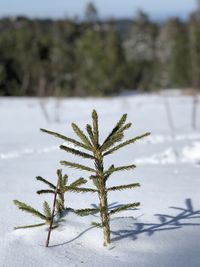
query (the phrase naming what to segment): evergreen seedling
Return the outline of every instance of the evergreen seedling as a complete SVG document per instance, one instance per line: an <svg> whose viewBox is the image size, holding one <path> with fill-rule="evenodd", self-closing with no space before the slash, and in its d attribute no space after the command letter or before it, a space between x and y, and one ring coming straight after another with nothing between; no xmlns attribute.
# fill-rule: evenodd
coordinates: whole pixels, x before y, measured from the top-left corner
<svg viewBox="0 0 200 267"><path fill-rule="evenodd" d="M56 199L55 205L56 211L55 215L57 219L54 223L53 228L56 227L64 212L65 211L70 210L70 208L66 208L65 205L65 198L64 194L68 191L75 192L83 192L88 191L88 189L80 188L79 187L87 182L85 179L81 178L78 179L74 182L68 185L68 176L66 175L62 175L62 170L57 169L57 186L45 179L40 176L36 177L37 180L42 182L48 185L49 189L43 189L36 192L40 194L50 193L58 195L58 199ZM52 220L52 213L48 203L45 201L43 204L43 212L40 212L29 205L25 203L21 202L17 200L13 200L14 204L21 210L33 215L43 220L43 222L42 223L24 226L15 227L15 229L29 228L42 226L45 225L50 225L50 224Z"/></svg>
<svg viewBox="0 0 200 267"><path fill-rule="evenodd" d="M124 137L124 132L131 127L131 123L126 123L127 115L124 114L101 145L99 141L99 137L98 116L95 110L92 113L92 126L88 124L86 125L86 129L88 136L74 123L72 123L72 127L76 135L79 137L80 141L67 137L61 134L44 129L40 129L44 132L59 138L71 145L61 145L60 148L65 151L73 154L77 156L92 160L94 163L94 168L93 168L77 163L65 161L61 161L62 165L85 171L92 173L90 177L96 189L90 189L86 188L81 190L88 192L95 192L98 194L99 204L97 208L91 209L84 209L76 210L77 214L82 216L95 213L100 211L101 222L100 224L94 223L95 226L102 227L103 231L104 241L105 246L110 243L110 215L132 208L138 207L141 203L132 203L120 206L120 207L109 210L108 205L107 196L109 192L119 190L132 189L140 186L140 183L132 183L132 184L116 186L108 188L107 185L107 181L113 173L125 170L131 170L136 167L134 164L118 167L111 165L106 171L104 167L104 158L109 155L128 145L134 143L138 140L149 135L150 133L146 133L128 140L126 141L122 141ZM87 151L79 150L83 149ZM71 147L73 144L74 148Z"/></svg>
<svg viewBox="0 0 200 267"><path fill-rule="evenodd" d="M48 185L49 189L45 189L39 190L38 189L37 194L55 194L56 188L57 188L58 199L56 201L56 208L58 213L62 216L62 213L67 210L67 207L65 207L65 193L68 192L83 192L85 188L81 188L79 187L87 182L84 178L80 178L73 182L69 184L68 181L68 176L66 175L62 175L62 170L57 170L57 174L58 180L57 179L58 187L40 176L36 177L37 180L42 182L47 185Z"/></svg>

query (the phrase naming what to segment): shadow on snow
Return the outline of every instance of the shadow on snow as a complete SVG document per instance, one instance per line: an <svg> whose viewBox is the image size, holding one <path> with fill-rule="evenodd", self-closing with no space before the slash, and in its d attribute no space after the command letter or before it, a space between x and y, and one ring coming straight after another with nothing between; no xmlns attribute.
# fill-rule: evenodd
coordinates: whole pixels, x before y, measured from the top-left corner
<svg viewBox="0 0 200 267"><path fill-rule="evenodd" d="M157 232L163 231L167 231L189 226L200 226L200 223L194 223L189 220L200 219L200 210L195 211L193 208L192 201L191 199L186 199L185 202L186 207L185 208L175 207L169 207L178 211L177 215L173 216L168 214L155 214L159 221L158 223L133 223L133 225L134 231L133 229L129 230L123 230L111 231L111 232L113 236L112 241L115 241L120 240L126 238L131 238L134 240L136 240L140 234L146 233L149 236L151 236Z"/></svg>
<svg viewBox="0 0 200 267"><path fill-rule="evenodd" d="M177 229L184 227L191 226L200 226L200 222L198 223L190 220L200 219L200 210L194 210L191 199L186 199L185 202L186 208L176 207L169 207L172 209L177 210L178 213L176 215L162 214L154 214L158 219L158 223L137 223L135 218L131 216L129 217L117 217L112 219L111 221L120 220L132 219L134 221L131 229L123 229L115 231L111 231L112 237L111 241L117 241L123 239L130 238L134 240L138 239L139 235L145 233L149 236L151 236L157 232L166 231ZM78 239L87 232L96 227L92 226L79 233L77 236L70 240L56 245L52 245L51 247L61 246L72 242ZM118 206L117 202L109 204L109 209L122 206L119 204ZM95 208L98 207L94 204L91 205Z"/></svg>

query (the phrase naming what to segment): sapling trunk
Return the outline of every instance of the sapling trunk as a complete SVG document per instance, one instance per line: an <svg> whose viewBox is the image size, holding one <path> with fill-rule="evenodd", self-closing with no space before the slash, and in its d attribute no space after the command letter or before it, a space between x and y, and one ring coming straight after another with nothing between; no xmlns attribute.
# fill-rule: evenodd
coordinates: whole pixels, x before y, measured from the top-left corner
<svg viewBox="0 0 200 267"><path fill-rule="evenodd" d="M104 246L107 246L110 242L110 227L109 220L108 207L107 198L107 194L104 187L99 193L100 207L100 212L102 224L103 234L104 242Z"/></svg>
<svg viewBox="0 0 200 267"><path fill-rule="evenodd" d="M65 209L64 202L65 204L64 194L59 194L60 198L61 209L64 210Z"/></svg>
<svg viewBox="0 0 200 267"><path fill-rule="evenodd" d="M110 229L109 220L108 207L107 198L106 183L106 179L104 174L103 163L103 157L101 151L100 152L98 148L94 155L96 159L95 161L96 171L96 176L99 177L99 183L98 181L99 186L98 195L100 203L100 213L102 224L103 233L104 241L104 246L107 246L110 242Z"/></svg>

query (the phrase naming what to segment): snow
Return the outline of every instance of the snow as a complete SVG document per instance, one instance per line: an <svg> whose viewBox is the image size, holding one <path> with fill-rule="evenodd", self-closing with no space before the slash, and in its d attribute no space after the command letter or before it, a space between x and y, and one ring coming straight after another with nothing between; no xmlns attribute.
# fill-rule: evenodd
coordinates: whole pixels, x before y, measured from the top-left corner
<svg viewBox="0 0 200 267"><path fill-rule="evenodd" d="M184 147L182 152L183 154L183 160L185 161L187 160L193 162L198 162L198 160L200 164L200 142L195 142L190 146L186 146Z"/></svg>
<svg viewBox="0 0 200 267"><path fill-rule="evenodd" d="M167 118L166 109L162 95L135 95L101 99L86 98L62 99L59 103L52 98L45 99L43 104L49 115L48 122L42 112L40 99L26 98L0 98L0 206L1 210L0 223L0 267L87 266L98 266L177 267L200 267L199 243L200 237L200 180L199 176L200 166L200 116L198 116L198 127L196 131L191 128L192 100L191 96L167 95L171 110L175 130L171 132ZM98 111L101 135L102 140L110 131L113 125L123 113L128 113L128 120L133 123L133 127L127 133L127 139L150 130L151 136L107 157L106 167L113 162L117 166L134 163L138 164L136 171L114 174L108 182L109 186L136 182L140 182L141 187L136 189L109 193L109 208L131 202L142 202L139 210L130 210L114 215L111 220L112 242L108 248L103 247L102 234L101 230L91 226L91 221L99 222L99 216L79 217L70 212L60 227L52 232L49 249L44 247L47 234L47 227L19 230L13 231L14 226L37 223L41 221L20 211L13 205L12 200L17 199L27 203L41 210L42 202L46 200L52 202L51 196L39 196L35 194L36 190L41 189L41 184L34 178L39 175L55 182L56 169L61 167L58 161L63 160L75 161L75 157L59 149L59 145L63 144L63 141L40 132L38 128L46 128L74 137L70 123L75 122L83 128L85 124L91 121L90 114L93 107ZM66 198L66 205L75 208L86 208L98 203L97 195L93 194L81 194L67 193ZM83 176L87 178L87 173L63 167L63 173L68 173L70 181ZM85 162L89 167L91 162L76 158L81 163Z"/></svg>

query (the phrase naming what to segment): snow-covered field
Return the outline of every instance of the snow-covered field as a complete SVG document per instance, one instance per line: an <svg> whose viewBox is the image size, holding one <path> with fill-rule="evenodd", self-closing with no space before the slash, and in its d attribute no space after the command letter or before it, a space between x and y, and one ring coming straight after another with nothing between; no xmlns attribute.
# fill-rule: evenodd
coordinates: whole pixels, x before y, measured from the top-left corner
<svg viewBox="0 0 200 267"><path fill-rule="evenodd" d="M0 228L0 267L87 266L91 267L102 266L168 267L200 267L200 111L199 107L198 131L191 130L191 121L192 99L188 96L176 96L168 98L172 112L174 131L170 130L163 97L154 95L120 97L104 99L68 99L60 101L59 106L54 99L47 99L44 104L49 116L49 121L45 120L39 99L0 98ZM38 128L46 128L74 137L70 123L75 122L83 128L87 122L91 120L90 115L93 108L97 110L99 114L101 137L103 139L123 113L128 113L128 120L133 123L133 127L127 133L127 138L149 131L153 134L144 140L125 148L109 157L107 164L126 165L132 163L137 163L137 170L116 174L108 180L110 185L116 185L137 182L141 182L141 188L119 192L109 194L110 207L136 201L142 202L139 210L131 210L117 214L111 219L112 243L108 248L103 247L102 234L101 229L91 228L91 222L99 219L93 216L78 217L73 214L69 214L62 226L52 232L50 248L44 248L47 232L47 227L14 231L13 227L18 225L31 224L40 220L20 211L13 205L12 200L17 199L27 203L41 210L41 206L44 199L52 202L52 197L39 196L34 193L42 186L35 178L39 174L55 183L56 177L56 169L61 167L58 161L63 160L75 161L75 156L66 153L59 150L60 140L40 132ZM80 194L68 193L65 203L73 208L81 208L90 207L98 201L94 194ZM63 172L68 174L70 181L88 174L63 167ZM82 159L76 158L81 163Z"/></svg>

